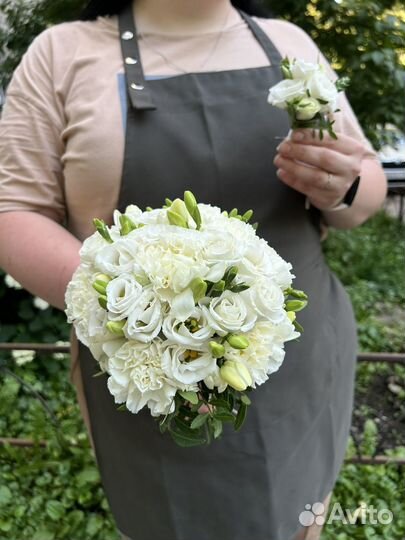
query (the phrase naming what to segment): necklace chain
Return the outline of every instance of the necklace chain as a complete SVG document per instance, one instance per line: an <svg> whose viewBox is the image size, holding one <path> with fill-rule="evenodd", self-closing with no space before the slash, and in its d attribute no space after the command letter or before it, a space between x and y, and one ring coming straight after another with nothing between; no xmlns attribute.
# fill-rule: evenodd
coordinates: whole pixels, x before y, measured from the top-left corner
<svg viewBox="0 0 405 540"><path fill-rule="evenodd" d="M227 12L226 16L221 28L218 33L211 49L208 54L199 65L196 71L201 71L202 69L208 62L212 57L216 51L223 34L226 26L229 19L230 13L233 11L231 6ZM166 63L168 65L174 68L182 73L189 73L189 71L184 69L172 60L165 54L150 44L149 38L146 39L145 34L139 32L138 38L143 40L146 46L151 50L160 56Z"/></svg>

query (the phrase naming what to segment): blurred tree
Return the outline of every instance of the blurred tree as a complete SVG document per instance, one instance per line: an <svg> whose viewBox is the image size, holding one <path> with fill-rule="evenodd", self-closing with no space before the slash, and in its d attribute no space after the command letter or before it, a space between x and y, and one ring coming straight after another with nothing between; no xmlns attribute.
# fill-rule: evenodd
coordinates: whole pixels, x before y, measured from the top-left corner
<svg viewBox="0 0 405 540"><path fill-rule="evenodd" d="M262 0L260 4L268 6L275 15L295 23L308 32L324 53L340 76L346 75L352 77L352 84L347 93L351 103L366 133L377 149L385 142L390 142L390 132L385 129L385 124L393 124L403 131L405 123L405 10L402 0ZM3 15L3 26L0 18L0 62L3 58L0 74L0 87L6 85L14 68L34 36L48 25L76 18L84 4L85 0L0 0L0 11Z"/></svg>

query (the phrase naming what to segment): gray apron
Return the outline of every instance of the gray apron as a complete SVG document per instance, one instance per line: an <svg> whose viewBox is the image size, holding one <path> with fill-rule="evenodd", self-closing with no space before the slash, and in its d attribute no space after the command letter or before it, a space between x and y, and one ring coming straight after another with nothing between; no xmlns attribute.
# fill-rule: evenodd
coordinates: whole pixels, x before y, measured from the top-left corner
<svg viewBox="0 0 405 540"><path fill-rule="evenodd" d="M119 15L121 42L126 73L128 100L125 153L119 206L122 211L128 204L157 207L166 199L181 196L186 189L192 190L199 201L218 205L224 209L253 209L259 225L258 231L294 268L296 287L308 291L310 306L298 315L305 331L299 341L287 344L285 361L277 373L250 394L252 401L245 424L239 433L226 423L222 437L207 447L179 448L167 434L161 436L156 422L145 408L136 415L119 411L107 389L105 377L92 377L99 368L87 348L81 345L79 358L95 450L104 488L119 530L133 540L289 540L300 527L298 517L307 504L322 501L332 489L343 461L351 419L356 348L355 323L350 303L344 289L326 265L321 251L319 230L304 205L304 197L281 182L276 176L273 161L279 139L287 134L289 127L287 114L267 105L268 88L281 80L280 55L268 37L250 17L240 13L267 55L271 66L183 75L155 80L144 80L131 7Z"/></svg>

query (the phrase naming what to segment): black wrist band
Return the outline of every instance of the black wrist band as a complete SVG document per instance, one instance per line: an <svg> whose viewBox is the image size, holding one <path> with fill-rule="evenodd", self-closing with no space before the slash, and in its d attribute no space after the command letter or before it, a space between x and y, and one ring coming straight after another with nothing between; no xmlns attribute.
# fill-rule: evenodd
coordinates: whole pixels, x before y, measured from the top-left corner
<svg viewBox="0 0 405 540"><path fill-rule="evenodd" d="M357 176L357 177L349 189L346 193L343 199L342 203L346 204L347 206L351 206L355 197L357 193L360 181L360 176Z"/></svg>

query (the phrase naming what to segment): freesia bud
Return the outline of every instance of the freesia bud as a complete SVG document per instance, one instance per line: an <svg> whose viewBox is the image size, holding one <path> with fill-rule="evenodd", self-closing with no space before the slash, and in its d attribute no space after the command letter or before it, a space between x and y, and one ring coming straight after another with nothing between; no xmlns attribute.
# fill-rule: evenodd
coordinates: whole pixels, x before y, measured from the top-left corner
<svg viewBox="0 0 405 540"><path fill-rule="evenodd" d="M287 311L287 316L292 323L295 321L296 317L296 313L293 311Z"/></svg>
<svg viewBox="0 0 405 540"><path fill-rule="evenodd" d="M243 214L242 219L244 221L247 223L252 217L253 215L253 210L250 209Z"/></svg>
<svg viewBox="0 0 405 540"><path fill-rule="evenodd" d="M194 195L191 191L185 191L184 194L184 200L187 210L192 216L195 209L196 207L197 209L197 203L196 199Z"/></svg>
<svg viewBox="0 0 405 540"><path fill-rule="evenodd" d="M188 222L190 215L185 204L180 198L175 199L170 207L167 211L168 218L171 224L179 226L186 228L188 227Z"/></svg>
<svg viewBox="0 0 405 540"><path fill-rule="evenodd" d="M100 296L99 295L98 302L100 306L101 307L106 310L107 308L107 297L104 295Z"/></svg>
<svg viewBox="0 0 405 540"><path fill-rule="evenodd" d="M95 280L92 285L93 287L99 294L104 295L106 294L106 287L109 282L111 279L108 275L104 274L97 274Z"/></svg>
<svg viewBox="0 0 405 540"><path fill-rule="evenodd" d="M313 98L307 97L301 99L297 105L295 105L295 109L296 119L306 121L313 119L317 113L321 110L321 105L318 100Z"/></svg>
<svg viewBox="0 0 405 540"><path fill-rule="evenodd" d="M99 233L107 242L112 243L113 243L113 241L111 237L107 226L104 221L96 218L92 221L96 229Z"/></svg>
<svg viewBox="0 0 405 540"><path fill-rule="evenodd" d="M214 358L219 358L223 356L225 352L225 347L221 344L215 341L210 341L209 343L209 347Z"/></svg>
<svg viewBox="0 0 405 540"><path fill-rule="evenodd" d="M126 320L122 320L124 321L111 321L107 322L106 327L110 332L117 335L122 336L124 335L123 328L126 324Z"/></svg>
<svg viewBox="0 0 405 540"><path fill-rule="evenodd" d="M296 312L301 310L305 308L308 302L305 300L291 300L286 302L285 307L286 311L292 311Z"/></svg>
<svg viewBox="0 0 405 540"><path fill-rule="evenodd" d="M198 278L193 279L190 284L189 286L191 289L193 294L194 300L196 303L206 295L207 287L207 283L201 278L196 277Z"/></svg>
<svg viewBox="0 0 405 540"><path fill-rule="evenodd" d="M119 219L121 227L120 233L122 237L128 234L133 230L134 230L138 227L136 225L127 215L123 214L122 214Z"/></svg>
<svg viewBox="0 0 405 540"><path fill-rule="evenodd" d="M233 389L240 391L246 390L246 388L252 384L252 379L249 371L243 363L232 360L227 360L220 369L220 374L223 380L229 384Z"/></svg>
<svg viewBox="0 0 405 540"><path fill-rule="evenodd" d="M245 336L239 335L231 334L226 337L227 341L232 348L239 349L246 349L249 345L249 341Z"/></svg>

